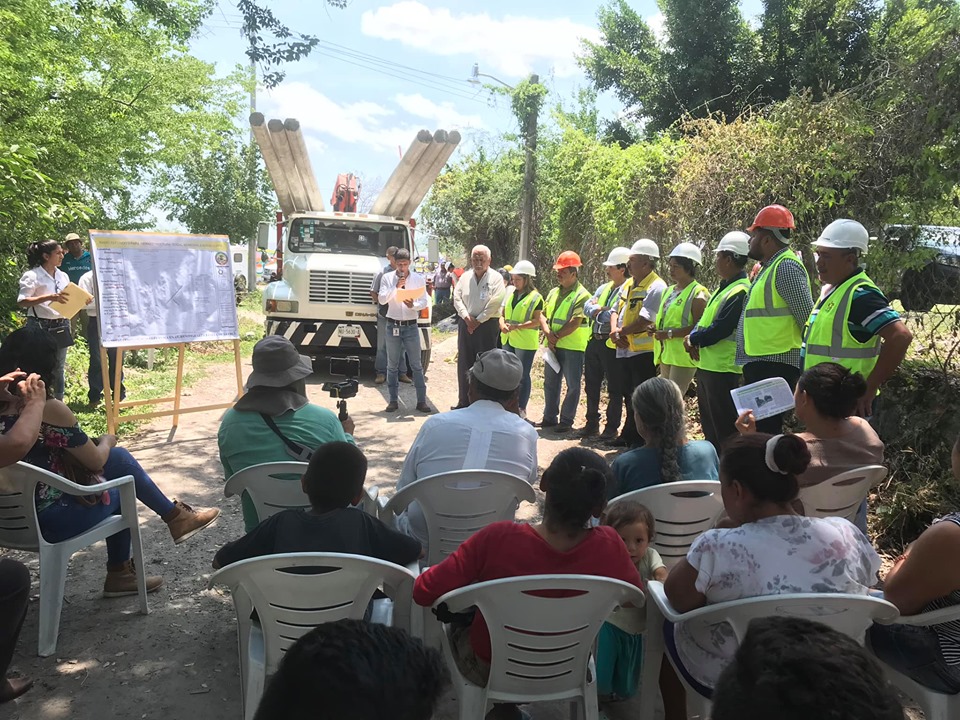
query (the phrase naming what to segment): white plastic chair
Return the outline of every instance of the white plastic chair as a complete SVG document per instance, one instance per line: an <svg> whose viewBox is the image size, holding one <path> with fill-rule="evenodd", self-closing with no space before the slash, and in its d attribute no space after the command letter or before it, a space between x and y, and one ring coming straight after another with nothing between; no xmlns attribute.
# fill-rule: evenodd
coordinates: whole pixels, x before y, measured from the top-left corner
<svg viewBox="0 0 960 720"><path fill-rule="evenodd" d="M866 595L816 593L784 594L742 599L710 605L682 614L675 611L664 593L663 583L651 581L646 584L647 598L647 627L644 639L644 653L641 688L657 688L661 663L665 654L664 637L664 619L676 623L696 623L702 626L714 626L724 622L730 625L738 643L742 641L751 619L774 616L795 616L817 621L849 636L863 644L866 631L873 622L891 622L899 616L896 606L882 599ZM677 674L686 689L687 709L688 717L706 720L710 712L710 701L691 688L678 670ZM654 720L657 692L642 692L641 698L640 720Z"/></svg>
<svg viewBox="0 0 960 720"><path fill-rule="evenodd" d="M225 585L230 588L237 616L244 717L249 720L254 716L268 678L274 674L284 653L300 637L319 624L344 619L362 619L374 592L381 587L394 604L394 624L410 632L413 574L409 569L381 560L362 556L337 553L289 553L252 558L235 563L218 571L210 578L208 586ZM323 573L299 574L294 568L323 568ZM255 609L258 617L258 623L250 618Z"/></svg>
<svg viewBox="0 0 960 720"><path fill-rule="evenodd" d="M887 469L880 465L871 465L854 469L837 475L824 482L800 489L798 498L803 505L804 513L807 517L841 517L854 522L859 509L870 489L883 481L887 474Z"/></svg>
<svg viewBox="0 0 960 720"><path fill-rule="evenodd" d="M395 517L403 512L413 502L418 503L423 513L427 527L428 549L424 565L435 565L454 552L462 542L479 530L494 522L514 519L520 501L536 502L535 492L529 482L505 472L485 470L462 470L425 477L403 488L387 501L381 500L381 518L391 526L395 525Z"/></svg>
<svg viewBox="0 0 960 720"><path fill-rule="evenodd" d="M593 644L601 626L615 608L628 603L642 608L645 596L637 587L622 581L586 575L535 575L483 582L455 590L437 599L434 608L444 602L451 612L461 612L475 606L485 619L490 634L492 654L489 680L485 688L476 686L462 676L455 661L446 625L442 634L443 651L458 694L460 720L482 720L492 703L525 703L571 699L571 716L595 720L599 717L592 650ZM562 597L544 597L544 591L562 591Z"/></svg>
<svg viewBox="0 0 960 720"><path fill-rule="evenodd" d="M651 544L657 550L668 570L685 557L693 541L705 531L714 527L723 510L720 482L704 480L700 481L681 481L656 485L617 496L608 502L607 509L622 501L634 501L646 506L655 518L655 536Z"/></svg>
<svg viewBox="0 0 960 720"><path fill-rule="evenodd" d="M890 681L902 692L917 702L923 711L925 720L955 720L960 717L960 694L950 695L937 692L917 682L886 664L881 660L885 673ZM915 615L899 617L894 621L898 624L927 627L947 622L960 620L960 606L954 606Z"/></svg>
<svg viewBox="0 0 960 720"><path fill-rule="evenodd" d="M56 651L69 559L78 551L126 529L130 531L132 543L132 556L137 568L139 604L141 615L149 612L136 496L133 476L125 476L96 485L96 494L115 488L119 490L121 514L110 516L85 532L59 543L48 543L40 532L35 503L35 488L38 483L44 483L70 496L91 496L93 488L73 483L60 476L23 462L0 468L0 547L39 553L40 583L38 654L43 658L51 655Z"/></svg>

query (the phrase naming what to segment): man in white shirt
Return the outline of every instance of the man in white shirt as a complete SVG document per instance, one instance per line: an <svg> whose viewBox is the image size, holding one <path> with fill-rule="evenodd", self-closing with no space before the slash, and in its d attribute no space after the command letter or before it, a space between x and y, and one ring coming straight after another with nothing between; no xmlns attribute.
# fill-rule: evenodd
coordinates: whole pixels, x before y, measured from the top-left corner
<svg viewBox="0 0 960 720"><path fill-rule="evenodd" d="M519 387L523 372L521 361L510 351L494 349L481 354L467 374L469 406L437 415L424 423L406 457L397 486L397 491L420 479L443 472L483 469L510 473L533 484L537 478L537 431L519 416ZM426 526L421 509L415 502L399 519L398 526L427 545Z"/></svg>
<svg viewBox="0 0 960 720"><path fill-rule="evenodd" d="M503 277L496 270L490 270L491 254L489 248L478 244L471 252L472 269L464 273L456 283L453 294L454 306L458 316L458 404L451 409L462 409L468 405L468 373L478 354L497 347L500 309L505 292Z"/></svg>
<svg viewBox="0 0 960 720"><path fill-rule="evenodd" d="M88 378L88 400L91 405L97 404L102 396L104 388L100 350L101 345L98 321L98 312L95 288L94 273L91 269L82 275L77 284L93 297L84 309L89 319L86 325L86 335L89 351ZM112 393L118 354L118 348L107 348L109 380ZM125 399L126 393L121 370L120 400Z"/></svg>
<svg viewBox="0 0 960 720"><path fill-rule="evenodd" d="M389 401L385 412L396 412L398 408L399 366L405 352L413 375L417 398L416 410L425 413L433 412L426 400L426 384L421 359L420 339L417 319L421 310L427 307L429 300L426 293L425 282L421 275L410 272L410 252L405 249L399 249L395 256L396 269L383 275L378 298L380 305L387 305L386 325L387 377ZM398 291L419 290L420 294L402 300L398 299Z"/></svg>

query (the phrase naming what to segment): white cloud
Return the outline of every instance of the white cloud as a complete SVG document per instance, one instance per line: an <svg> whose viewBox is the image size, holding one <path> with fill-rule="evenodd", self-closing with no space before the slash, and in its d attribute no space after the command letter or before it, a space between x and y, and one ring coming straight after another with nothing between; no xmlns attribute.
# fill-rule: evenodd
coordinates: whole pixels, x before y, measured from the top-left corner
<svg viewBox="0 0 960 720"><path fill-rule="evenodd" d="M479 115L462 114L454 106L452 102L445 101L438 104L418 93L413 94L398 94L393 98L397 104L408 113L417 117L433 121L437 126L444 129L483 128L483 122Z"/></svg>
<svg viewBox="0 0 960 720"><path fill-rule="evenodd" d="M596 28L576 23L568 18L546 19L512 15L495 18L486 13L453 13L449 8L430 8L414 0L402 0L391 5L364 12L361 19L361 30L365 35L399 42L423 51L444 56L465 55L469 57L461 73L465 75L474 61L479 62L481 71L516 78L536 72L545 77L551 69L558 78L578 74L575 54L579 51L581 39L597 40L600 34Z"/></svg>
<svg viewBox="0 0 960 720"><path fill-rule="evenodd" d="M666 40L665 17L662 12L660 12L650 17L646 18L646 22L651 31L652 31L658 42L663 42Z"/></svg>

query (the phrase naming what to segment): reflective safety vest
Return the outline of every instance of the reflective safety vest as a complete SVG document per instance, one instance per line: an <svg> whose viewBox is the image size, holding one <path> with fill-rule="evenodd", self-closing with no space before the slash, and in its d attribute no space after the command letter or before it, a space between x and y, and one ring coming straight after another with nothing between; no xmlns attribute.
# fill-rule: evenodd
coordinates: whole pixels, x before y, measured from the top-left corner
<svg viewBox="0 0 960 720"><path fill-rule="evenodd" d="M786 250L779 255L769 268L762 270L758 280L751 286L745 308L743 327L745 354L752 356L776 355L800 348L802 341L802 334L790 309L776 288L775 277L780 264L786 262L796 262L802 270L809 284L809 277L805 267L792 251Z"/></svg>
<svg viewBox="0 0 960 720"><path fill-rule="evenodd" d="M677 285L671 285L664 291L656 318L655 328L659 330L679 329L691 326L693 322L693 301L697 295L707 290L700 283L693 281L667 305ZM694 367L698 365L687 352L683 345L683 337L675 337L670 339L656 342L654 361L678 367Z"/></svg>
<svg viewBox="0 0 960 720"><path fill-rule="evenodd" d="M614 308L618 300L617 294L624 287L624 283L614 288L614 283L610 281L602 287L597 303L601 307L607 307ZM591 331L591 335L600 333L600 328L601 324L593 318L590 322ZM606 342L607 347L612 348L616 347L615 343L608 338ZM613 301L611 304L611 296Z"/></svg>
<svg viewBox="0 0 960 720"><path fill-rule="evenodd" d="M582 304L591 297L590 293L579 281L558 304L559 292L559 287L552 288L545 301L545 311L549 327L552 332L558 332L565 325L575 317L574 309L578 302L581 306L581 325L572 333L560 339L555 347L559 349L574 350L584 352L591 336L590 326L586 318L582 313Z"/></svg>
<svg viewBox="0 0 960 720"><path fill-rule="evenodd" d="M807 322L804 335L804 353L803 368L807 369L824 362L835 362L847 368L852 372L859 372L867 379L877 362L881 347L881 339L876 335L866 343L859 342L849 330L849 316L855 291L862 287L880 289L861 271L836 288L827 296L816 304Z"/></svg>
<svg viewBox="0 0 960 720"><path fill-rule="evenodd" d="M620 291L620 300L618 306L619 324L622 328L631 325L639 318L643 303L651 285L661 279L655 272L651 272L638 284L632 277L626 280ZM633 352L652 352L654 348L654 339L645 332L626 335L629 343L628 349Z"/></svg>
<svg viewBox="0 0 960 720"><path fill-rule="evenodd" d="M736 329L729 336L712 345L699 348L700 358L699 367L704 370L712 372L742 374L742 368L735 363L736 350ZM742 278L730 284L721 290L717 290L711 297L697 326L698 330L710 327L714 321L718 312L728 299L740 294L749 292L750 284L748 278Z"/></svg>
<svg viewBox="0 0 960 720"><path fill-rule="evenodd" d="M534 289L524 294L518 302L516 292L508 293L505 304L503 317L506 321L521 324L531 321L537 306L542 299L540 293ZM500 337L502 346L509 345L517 349L536 350L539 343L539 327L534 327L520 330L512 330L509 334L501 333Z"/></svg>

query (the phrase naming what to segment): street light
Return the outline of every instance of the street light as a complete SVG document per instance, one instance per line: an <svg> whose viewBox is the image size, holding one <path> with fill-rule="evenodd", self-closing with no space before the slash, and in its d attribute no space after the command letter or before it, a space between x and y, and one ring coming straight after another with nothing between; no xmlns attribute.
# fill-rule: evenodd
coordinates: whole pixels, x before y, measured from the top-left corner
<svg viewBox="0 0 960 720"><path fill-rule="evenodd" d="M535 153L537 141L538 123L538 113L532 113L527 117L523 118L524 127L521 128L524 138L525 156L521 219L519 256L518 260L528 259L530 248L530 236L532 224L533 205L536 192L535 181ZM485 77L495 81L512 92L516 89L507 83L491 75L479 72L479 66L477 62L473 65L471 77L467 80L472 84L480 85L479 77ZM535 74L531 74L529 80L530 84L538 84L540 78Z"/></svg>

